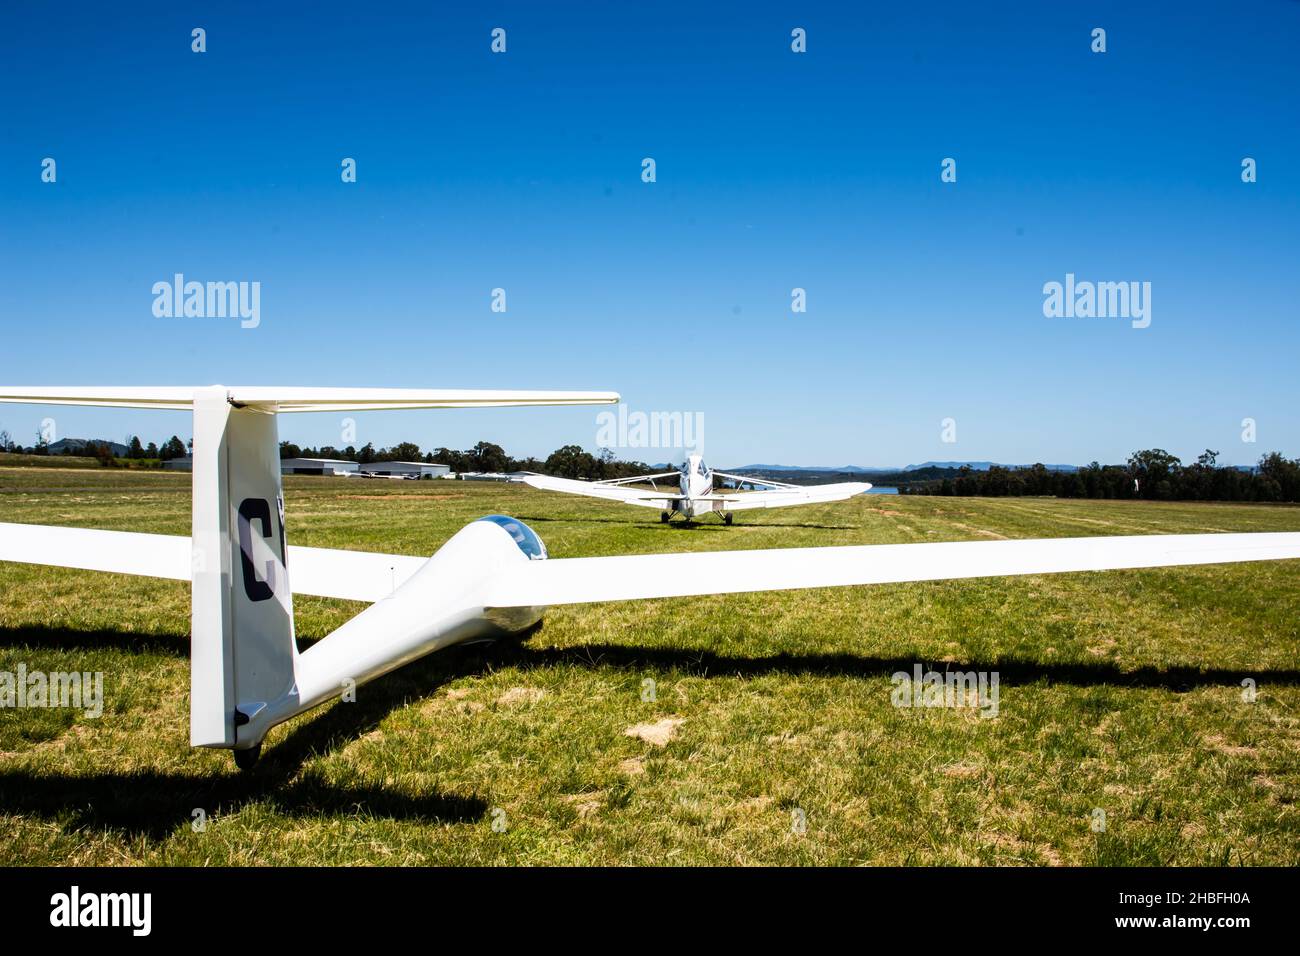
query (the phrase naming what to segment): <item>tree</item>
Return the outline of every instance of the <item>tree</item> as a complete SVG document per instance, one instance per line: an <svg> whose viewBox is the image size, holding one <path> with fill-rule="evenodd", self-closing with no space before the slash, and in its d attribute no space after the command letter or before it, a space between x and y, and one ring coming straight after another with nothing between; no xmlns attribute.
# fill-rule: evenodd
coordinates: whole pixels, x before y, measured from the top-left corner
<svg viewBox="0 0 1300 956"><path fill-rule="evenodd" d="M186 454L186 449L184 443L180 440L178 436L173 435L163 446L159 452L159 458L164 461L184 458Z"/></svg>
<svg viewBox="0 0 1300 956"><path fill-rule="evenodd" d="M1300 459L1288 460L1276 451L1261 458L1258 464L1259 474L1264 481L1276 486L1277 498L1272 500L1294 501L1300 498Z"/></svg>
<svg viewBox="0 0 1300 956"><path fill-rule="evenodd" d="M150 442L145 450L145 457L149 459L159 459L160 455L160 452L157 446L154 442Z"/></svg>
<svg viewBox="0 0 1300 956"><path fill-rule="evenodd" d="M1143 498L1167 500L1173 497L1173 483L1181 466L1181 460L1166 451L1158 448L1135 452L1128 460L1129 473L1138 481L1138 494Z"/></svg>
<svg viewBox="0 0 1300 956"><path fill-rule="evenodd" d="M618 462L615 454L613 450L607 447L599 450L596 460L599 476L601 480L610 479L616 476L618 469Z"/></svg>
<svg viewBox="0 0 1300 956"><path fill-rule="evenodd" d="M473 470L485 472L503 472L509 470L509 460L502 446L480 440L468 454Z"/></svg>
<svg viewBox="0 0 1300 956"><path fill-rule="evenodd" d="M145 450L140 441L138 436L132 435L129 442L127 456L128 459L138 460L145 457Z"/></svg>
<svg viewBox="0 0 1300 956"><path fill-rule="evenodd" d="M589 478L596 469L596 460L578 445L566 445L552 453L545 462L544 469L547 473L555 476L569 478Z"/></svg>
<svg viewBox="0 0 1300 956"><path fill-rule="evenodd" d="M453 473L461 473L472 470L468 453L440 447L432 454L432 463L446 465Z"/></svg>
<svg viewBox="0 0 1300 956"><path fill-rule="evenodd" d="M421 450L417 444L409 442L403 442L394 446L385 453L384 457L389 460L415 462L421 459Z"/></svg>
<svg viewBox="0 0 1300 956"><path fill-rule="evenodd" d="M12 450L12 442L10 433L5 430L0 430L0 451L4 452L8 452Z"/></svg>
<svg viewBox="0 0 1300 956"><path fill-rule="evenodd" d="M116 465L116 460L109 446L105 443L100 443L92 442L87 445L85 451L97 459L101 467L112 467Z"/></svg>
<svg viewBox="0 0 1300 956"><path fill-rule="evenodd" d="M985 494L992 496L1006 496L1010 490L1010 472L1004 467L997 465L992 465L985 474L983 484Z"/></svg>

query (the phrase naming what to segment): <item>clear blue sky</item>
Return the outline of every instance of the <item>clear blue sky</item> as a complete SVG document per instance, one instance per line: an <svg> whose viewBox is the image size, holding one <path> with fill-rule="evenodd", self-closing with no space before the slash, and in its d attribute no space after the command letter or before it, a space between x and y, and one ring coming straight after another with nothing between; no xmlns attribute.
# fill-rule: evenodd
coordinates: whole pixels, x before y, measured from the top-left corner
<svg viewBox="0 0 1300 956"><path fill-rule="evenodd" d="M387 4L153 3L60 5L14 0L0 10L0 378L14 384L291 384L619 389L633 410L702 412L711 462L893 465L932 459L1069 462L1120 461L1136 448L1162 446L1188 459L1208 445L1241 464L1273 449L1300 456L1299 318L1300 2L1264 0L1247 5L1098 3L946 4L583 3ZM369 414L358 419L358 442L461 446L492 439L517 456L596 442L595 408ZM191 279L260 281L261 327L244 331L231 319L155 319L151 286L179 271ZM1152 321L1044 318L1042 285L1070 272L1082 279L1152 282ZM183 414L0 406L0 426L30 444L41 417L55 414L62 436L189 435ZM337 416L285 416L281 436L306 444L339 442ZM489 52L491 28L507 29L507 54ZM358 183L339 181L343 156L358 160ZM808 312L791 314L790 289L807 289ZM807 29L808 53L790 52L791 28ZM1258 445L1240 441L1242 418L1258 421ZM489 311L492 288L506 288L508 313ZM191 53L191 28L207 29L207 53ZM1240 162L1258 160L1259 182L1242 184ZM957 159L958 182L939 182L944 157ZM1107 29L1107 53L1090 52L1092 28ZM42 158L57 159L57 183L40 182ZM657 160L657 183L640 182L642 158ZM941 419L957 420L957 443L941 442ZM652 449L619 453L656 462L668 455Z"/></svg>

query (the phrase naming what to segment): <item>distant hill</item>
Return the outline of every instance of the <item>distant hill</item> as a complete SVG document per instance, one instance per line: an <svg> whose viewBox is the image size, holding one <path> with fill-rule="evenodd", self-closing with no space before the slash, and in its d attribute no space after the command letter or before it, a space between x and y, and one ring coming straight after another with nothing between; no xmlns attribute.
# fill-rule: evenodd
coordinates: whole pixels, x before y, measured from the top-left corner
<svg viewBox="0 0 1300 956"><path fill-rule="evenodd" d="M959 469L966 466L975 471L985 471L996 465L1006 468L1023 468L1032 467L1032 465L1009 465L987 461L946 461L942 462L928 461L923 463L906 466L903 471L908 472L931 468L944 469ZM1043 466L1049 471L1071 473L1079 471L1079 466L1059 464L1048 464Z"/></svg>
<svg viewBox="0 0 1300 956"><path fill-rule="evenodd" d="M106 445L115 457L125 457L129 451L128 446L120 443L99 439L64 438L52 443L48 447L49 455L84 455L88 445Z"/></svg>
<svg viewBox="0 0 1300 956"><path fill-rule="evenodd" d="M741 474L747 471L766 471L813 472L842 474L847 473L879 473L890 472L899 470L892 468L866 468L854 465L838 466L797 466L773 464L750 464L722 470Z"/></svg>

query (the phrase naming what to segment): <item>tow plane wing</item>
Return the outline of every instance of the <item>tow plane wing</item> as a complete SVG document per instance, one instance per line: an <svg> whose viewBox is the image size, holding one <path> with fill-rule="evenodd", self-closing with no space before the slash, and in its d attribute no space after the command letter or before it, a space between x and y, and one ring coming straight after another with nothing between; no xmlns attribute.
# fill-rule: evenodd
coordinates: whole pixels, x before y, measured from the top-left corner
<svg viewBox="0 0 1300 956"><path fill-rule="evenodd" d="M521 479L524 483L539 489L621 502L628 504L661 509L667 504L680 498L680 493L656 492L627 487L622 483L593 482L540 475L528 475Z"/></svg>
<svg viewBox="0 0 1300 956"><path fill-rule="evenodd" d="M796 489L802 486L748 476L736 475L714 470L713 476L723 478L734 482L775 489Z"/></svg>
<svg viewBox="0 0 1300 956"><path fill-rule="evenodd" d="M757 491L725 496L724 510L731 511L781 507L795 505L843 500L866 492L872 487L870 483L858 483L854 482L809 486L791 486L769 491Z"/></svg>

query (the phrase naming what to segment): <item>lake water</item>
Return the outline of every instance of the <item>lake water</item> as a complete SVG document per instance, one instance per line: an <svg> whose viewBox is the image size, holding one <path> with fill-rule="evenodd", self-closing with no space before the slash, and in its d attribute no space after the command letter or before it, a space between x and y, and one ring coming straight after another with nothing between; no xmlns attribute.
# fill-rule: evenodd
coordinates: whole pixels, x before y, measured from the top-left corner
<svg viewBox="0 0 1300 956"><path fill-rule="evenodd" d="M896 495L900 493L897 487L883 486L885 487L873 487L866 493L873 494Z"/></svg>

